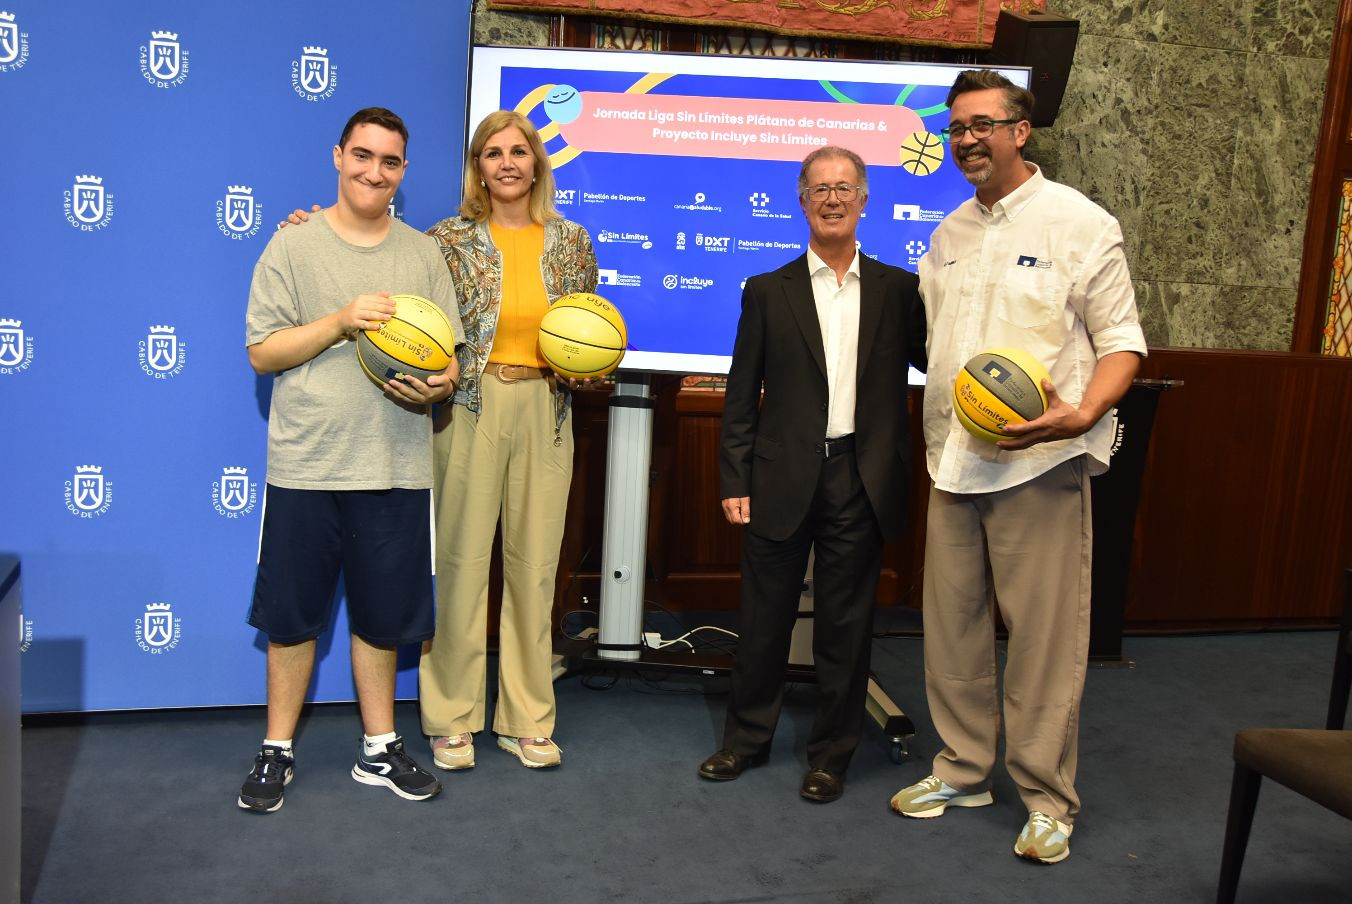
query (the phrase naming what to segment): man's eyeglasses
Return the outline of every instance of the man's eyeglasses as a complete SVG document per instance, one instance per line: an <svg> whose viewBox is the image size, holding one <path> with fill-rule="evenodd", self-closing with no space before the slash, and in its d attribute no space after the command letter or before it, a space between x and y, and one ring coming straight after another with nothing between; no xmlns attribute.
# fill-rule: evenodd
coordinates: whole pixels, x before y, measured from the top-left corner
<svg viewBox="0 0 1352 904"><path fill-rule="evenodd" d="M1005 125L1018 123L1023 120L1011 118L1011 119L976 119L968 125L955 125L942 129L939 133L948 141L961 140L963 136L969 133L976 139L983 139L992 135L997 125Z"/></svg>
<svg viewBox="0 0 1352 904"><path fill-rule="evenodd" d="M860 192L860 186L845 184L830 185L819 184L806 189L805 193L808 198L815 203L823 203L833 191L843 204L854 200Z"/></svg>

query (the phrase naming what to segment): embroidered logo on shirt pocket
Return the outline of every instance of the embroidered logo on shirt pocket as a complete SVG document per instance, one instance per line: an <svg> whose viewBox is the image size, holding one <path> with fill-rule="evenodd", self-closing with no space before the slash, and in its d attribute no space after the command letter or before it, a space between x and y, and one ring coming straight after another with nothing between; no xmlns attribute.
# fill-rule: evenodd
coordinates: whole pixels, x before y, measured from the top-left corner
<svg viewBox="0 0 1352 904"><path fill-rule="evenodd" d="M1052 323L1060 317L1066 306L1066 290L1062 275L1052 260L1022 254L1000 282L999 297L996 312L999 318L1020 328L1038 328Z"/></svg>

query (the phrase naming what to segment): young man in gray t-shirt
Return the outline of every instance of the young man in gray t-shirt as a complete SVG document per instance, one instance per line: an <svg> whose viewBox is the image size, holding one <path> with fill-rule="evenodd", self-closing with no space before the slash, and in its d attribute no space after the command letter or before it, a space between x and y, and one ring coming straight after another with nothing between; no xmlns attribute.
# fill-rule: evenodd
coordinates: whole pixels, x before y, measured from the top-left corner
<svg viewBox="0 0 1352 904"><path fill-rule="evenodd" d="M293 738L314 665L316 639L329 622L338 574L343 573L351 632L352 669L365 731L351 776L359 782L386 786L405 799L426 800L441 790L438 781L409 758L393 726L397 646L429 639L433 633L430 516L432 465L430 404L450 398L459 375L457 362L423 382L411 376L374 385L357 362L356 339L361 330L378 330L396 309L391 294L412 294L429 298L449 315L457 344L465 341L449 271L433 240L387 215L388 206L406 171L407 131L399 117L384 108L367 108L352 115L332 155L339 176L337 201L304 224L275 234L255 267L246 319L246 343L251 365L259 374L275 374L269 417L267 481L257 579L249 622L268 635L268 725L265 739L239 794L239 807L260 813L278 810L294 770Z"/></svg>

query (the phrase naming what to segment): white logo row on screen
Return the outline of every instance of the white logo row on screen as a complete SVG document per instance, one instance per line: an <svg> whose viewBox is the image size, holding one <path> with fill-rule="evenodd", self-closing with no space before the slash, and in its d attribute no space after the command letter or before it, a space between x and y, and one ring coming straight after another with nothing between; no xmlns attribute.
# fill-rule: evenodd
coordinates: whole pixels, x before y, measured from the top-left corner
<svg viewBox="0 0 1352 904"><path fill-rule="evenodd" d="M182 639L182 618L174 613L170 603L150 602L132 619L134 643L145 653L160 654L175 649ZM19 652L26 653L34 645L34 621L19 612Z"/></svg>
<svg viewBox="0 0 1352 904"><path fill-rule="evenodd" d="M190 73L190 52L178 32L167 30L151 30L147 41L137 47L139 67L142 77L147 84L158 89L174 88L186 83ZM331 98L336 90L338 81L338 67L329 57L327 48L314 45L303 45L299 54L290 61L290 81L293 92L303 100L313 102ZM29 33L23 30L14 12L0 10L0 74L21 69L29 58Z"/></svg>
<svg viewBox="0 0 1352 904"><path fill-rule="evenodd" d="M90 520L108 513L114 501L113 484L101 465L79 465L63 484L64 505L71 514L82 519ZM217 514L224 518L235 519L251 514L258 505L259 482L250 479L246 468L226 466L210 486L210 501Z"/></svg>

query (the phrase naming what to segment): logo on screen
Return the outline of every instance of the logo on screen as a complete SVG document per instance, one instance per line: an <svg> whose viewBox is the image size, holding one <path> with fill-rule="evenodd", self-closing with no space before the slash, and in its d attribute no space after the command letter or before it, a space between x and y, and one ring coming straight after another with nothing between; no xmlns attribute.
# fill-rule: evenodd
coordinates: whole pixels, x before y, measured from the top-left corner
<svg viewBox="0 0 1352 904"><path fill-rule="evenodd" d="M575 204L577 199L577 189L556 189L555 196L555 204L561 206L569 206Z"/></svg>
<svg viewBox="0 0 1352 904"><path fill-rule="evenodd" d="M933 222L943 221L945 215L944 211L924 208L917 204L894 204L892 219L900 221Z"/></svg>
<svg viewBox="0 0 1352 904"><path fill-rule="evenodd" d="M212 484L212 503L217 513L223 517L234 519L252 513L257 501L257 482L249 479L247 469L242 467L225 467L220 478Z"/></svg>
<svg viewBox="0 0 1352 904"><path fill-rule="evenodd" d="M154 379L166 379L179 375L186 364L187 345L175 335L175 327L167 325L151 325L145 338L138 343L138 357L142 371Z"/></svg>
<svg viewBox="0 0 1352 904"><path fill-rule="evenodd" d="M255 201L252 188L245 185L230 185L224 198L216 202L216 221L219 231L229 238L238 240L252 237L257 234L261 226L263 206ZM393 199L389 206L393 207Z"/></svg>
<svg viewBox="0 0 1352 904"><path fill-rule="evenodd" d="M316 46L305 46L299 60L292 61L292 81L293 89L303 100L314 102L331 98L336 90L338 79L338 67L331 62L327 55L328 49Z"/></svg>
<svg viewBox="0 0 1352 904"><path fill-rule="evenodd" d="M28 369L33 359L33 339L25 334L20 320L0 318L0 375L20 373Z"/></svg>
<svg viewBox="0 0 1352 904"><path fill-rule="evenodd" d="M916 239L907 241L905 247L908 257L908 263L913 266L917 264L920 258L925 254L928 249L926 242Z"/></svg>
<svg viewBox="0 0 1352 904"><path fill-rule="evenodd" d="M16 23L14 14L6 11L0 11L0 73L21 69L25 65L28 55L28 33L20 31Z"/></svg>
<svg viewBox="0 0 1352 904"><path fill-rule="evenodd" d="M74 515L81 518L88 519L106 514L112 503L112 484L106 479L101 466L93 465L78 465L72 477L64 483L64 496L67 509Z"/></svg>
<svg viewBox="0 0 1352 904"><path fill-rule="evenodd" d="M696 245L703 247L704 251L724 253L728 252L731 238L727 236L719 236L705 235L701 233L696 233Z"/></svg>
<svg viewBox="0 0 1352 904"><path fill-rule="evenodd" d="M675 245L676 249L682 251L686 249L687 236L685 232L677 232L676 241Z"/></svg>
<svg viewBox="0 0 1352 904"><path fill-rule="evenodd" d="M770 200L769 196L763 192L753 192L748 199L754 208L764 208L769 204Z"/></svg>
<svg viewBox="0 0 1352 904"><path fill-rule="evenodd" d="M78 175L69 191L64 192L64 210L66 218L72 226L84 232L90 232L102 229L108 225L114 213L114 196L105 189L102 178L94 175Z"/></svg>
<svg viewBox="0 0 1352 904"><path fill-rule="evenodd" d="M692 203L678 204L673 205L675 209L697 211L722 212L722 207L717 205L713 205L706 203L707 199L705 193L701 192L697 192L694 196Z"/></svg>
<svg viewBox="0 0 1352 904"><path fill-rule="evenodd" d="M33 621L25 618L21 611L19 615L19 651L22 653L27 652L31 646L33 641Z"/></svg>
<svg viewBox="0 0 1352 904"><path fill-rule="evenodd" d="M178 34L167 31L152 31L150 43L140 47L140 65L143 77L152 86L158 88L167 88L179 86L185 82L189 71L189 54L183 49L178 41Z"/></svg>
<svg viewBox="0 0 1352 904"><path fill-rule="evenodd" d="M142 616L135 619L135 633L137 645L144 651L155 655L173 649L179 644L181 637L181 618L174 615L170 603L148 603Z"/></svg>
<svg viewBox="0 0 1352 904"><path fill-rule="evenodd" d="M691 277L669 274L663 278L663 286L667 289L702 290L713 286L713 280L705 277Z"/></svg>
<svg viewBox="0 0 1352 904"><path fill-rule="evenodd" d="M604 286L641 287L641 276L637 274L624 274L615 269L602 268L598 272L599 284Z"/></svg>

